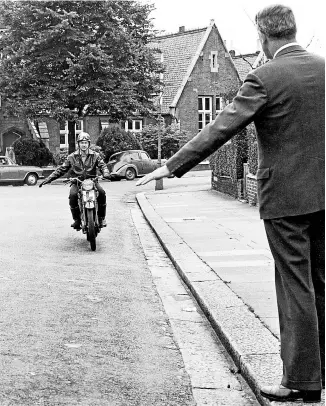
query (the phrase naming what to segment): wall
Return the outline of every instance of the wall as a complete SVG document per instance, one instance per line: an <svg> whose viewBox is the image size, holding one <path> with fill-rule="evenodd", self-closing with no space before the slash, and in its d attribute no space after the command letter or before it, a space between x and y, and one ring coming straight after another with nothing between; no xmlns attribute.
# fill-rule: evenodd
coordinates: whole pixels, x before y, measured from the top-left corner
<svg viewBox="0 0 326 406"><path fill-rule="evenodd" d="M92 144L95 144L100 134L101 129L100 122L100 117L98 116L88 116L84 117L84 131L90 134Z"/></svg>
<svg viewBox="0 0 326 406"><path fill-rule="evenodd" d="M3 112L0 107L0 154L4 154L5 152L3 149L3 135L8 131L12 129L13 130L18 130L18 132L22 133L23 138L24 136L31 137L31 134L28 127L27 123L25 119L20 117L12 117L4 116Z"/></svg>
<svg viewBox="0 0 326 406"><path fill-rule="evenodd" d="M59 136L60 132L60 128L59 124L60 123L53 119L48 118L50 119L44 119L44 120L47 124L48 131L49 135L49 148L52 153L56 154L60 153L60 138Z"/></svg>
<svg viewBox="0 0 326 406"><path fill-rule="evenodd" d="M248 174L247 177L246 182L247 186L246 191L248 203L253 206L256 206L258 202L257 187L257 181L256 176L252 174Z"/></svg>

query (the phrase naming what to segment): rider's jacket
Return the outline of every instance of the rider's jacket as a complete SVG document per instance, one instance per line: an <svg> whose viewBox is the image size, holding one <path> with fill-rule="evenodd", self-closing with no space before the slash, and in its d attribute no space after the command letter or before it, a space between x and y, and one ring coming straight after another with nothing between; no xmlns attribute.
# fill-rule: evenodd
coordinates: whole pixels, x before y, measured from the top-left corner
<svg viewBox="0 0 326 406"><path fill-rule="evenodd" d="M71 177L77 177L81 180L96 176L97 175L96 170L98 167L104 177L108 176L109 178L110 173L104 161L101 157L100 154L90 149L84 163L78 150L68 156L63 164L55 170L52 174L48 176L45 181L50 182L60 177L66 173L71 169Z"/></svg>

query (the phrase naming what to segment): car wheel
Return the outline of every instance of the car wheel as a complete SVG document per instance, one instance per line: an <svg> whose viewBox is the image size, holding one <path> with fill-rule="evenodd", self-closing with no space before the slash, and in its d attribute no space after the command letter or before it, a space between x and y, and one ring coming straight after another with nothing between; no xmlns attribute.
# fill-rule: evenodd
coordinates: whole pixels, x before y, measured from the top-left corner
<svg viewBox="0 0 326 406"><path fill-rule="evenodd" d="M35 186L37 184L38 178L37 174L33 173L31 173L27 175L25 179L25 183L29 186Z"/></svg>
<svg viewBox="0 0 326 406"><path fill-rule="evenodd" d="M135 179L136 175L136 173L134 169L132 168L128 168L126 171L125 176L126 180L130 181Z"/></svg>

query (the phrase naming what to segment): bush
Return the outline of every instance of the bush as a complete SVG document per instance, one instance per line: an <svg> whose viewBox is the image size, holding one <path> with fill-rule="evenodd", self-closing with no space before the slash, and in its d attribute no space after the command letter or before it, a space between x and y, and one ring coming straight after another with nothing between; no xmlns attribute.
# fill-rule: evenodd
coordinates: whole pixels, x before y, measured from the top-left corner
<svg viewBox="0 0 326 406"><path fill-rule="evenodd" d="M27 165L46 166L54 161L53 155L43 142L39 142L33 139L23 138L24 139L19 139L14 142L13 145L16 161L18 164Z"/></svg>
<svg viewBox="0 0 326 406"><path fill-rule="evenodd" d="M219 176L226 176L231 178L235 182L239 179L243 178L244 172L243 164L247 162L248 158L248 138L247 131L248 130L244 129L231 139L231 141L222 146L220 149L210 156L210 163L214 173Z"/></svg>
<svg viewBox="0 0 326 406"><path fill-rule="evenodd" d="M152 159L157 159L158 155L158 140L159 132L161 132L161 155L162 159L166 159L170 158L173 154L177 152L182 145L187 141L188 137L188 133L182 131L175 125L163 126L159 124L154 125L149 125L144 127L141 133L137 134L137 138L138 138L141 144L143 149L149 154Z"/></svg>
<svg viewBox="0 0 326 406"><path fill-rule="evenodd" d="M256 175L258 167L258 147L255 128L251 123L247 128L248 132L248 162L249 172L254 175Z"/></svg>
<svg viewBox="0 0 326 406"><path fill-rule="evenodd" d="M68 148L60 148L60 152L53 155L53 164L56 166L62 165L66 158L67 158L68 154Z"/></svg>
<svg viewBox="0 0 326 406"><path fill-rule="evenodd" d="M140 143L133 134L124 130L118 125L113 125L103 129L96 143L97 146L101 147L102 152L104 156L104 160L107 162L112 154L117 152L126 150L131 149L143 149Z"/></svg>
<svg viewBox="0 0 326 406"><path fill-rule="evenodd" d="M242 131L235 136L232 140L236 153L236 179L240 179L243 178L244 174L244 168L243 164L248 162L248 138L247 131L248 130L244 129Z"/></svg>

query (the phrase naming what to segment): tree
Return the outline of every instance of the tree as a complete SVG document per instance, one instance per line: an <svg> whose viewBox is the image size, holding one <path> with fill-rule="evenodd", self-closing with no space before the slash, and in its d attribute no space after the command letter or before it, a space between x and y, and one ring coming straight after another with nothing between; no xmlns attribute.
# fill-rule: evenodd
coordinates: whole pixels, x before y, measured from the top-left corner
<svg viewBox="0 0 326 406"><path fill-rule="evenodd" d="M157 159L158 155L158 135L161 131L161 155L163 159L167 159L171 157L174 153L178 151L181 146L187 141L189 133L188 135L185 131L180 131L176 125L164 126L158 124L154 125L149 125L144 127L142 131L137 137L141 143L143 149L149 154L152 159Z"/></svg>
<svg viewBox="0 0 326 406"><path fill-rule="evenodd" d="M131 149L141 149L142 147L138 140L136 138L131 132L127 132L118 125L112 125L106 128L102 131L100 136L96 142L97 146L101 147L106 162L108 161L111 155L117 152L126 150Z"/></svg>
<svg viewBox="0 0 326 406"><path fill-rule="evenodd" d="M43 142L39 142L33 139L22 139L20 138L13 143L13 147L15 155L16 162L19 164L28 165L45 166L52 162L54 158L52 154Z"/></svg>
<svg viewBox="0 0 326 406"><path fill-rule="evenodd" d="M162 70L154 51L146 46L155 34L148 15L154 6L147 4L140 4L135 1L4 1L0 2L0 21L6 28L0 39L0 53L3 57L0 63L0 93L5 101L5 108L9 114L22 114L33 119L46 116L61 120L69 120L69 153L75 148L74 120L88 114L98 115L101 111L107 113L113 123L126 118L133 112L143 115L149 115L153 109L152 95L158 91L159 81L159 74Z"/></svg>

